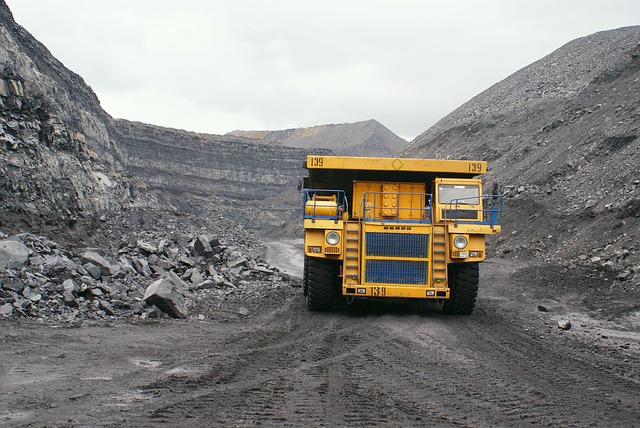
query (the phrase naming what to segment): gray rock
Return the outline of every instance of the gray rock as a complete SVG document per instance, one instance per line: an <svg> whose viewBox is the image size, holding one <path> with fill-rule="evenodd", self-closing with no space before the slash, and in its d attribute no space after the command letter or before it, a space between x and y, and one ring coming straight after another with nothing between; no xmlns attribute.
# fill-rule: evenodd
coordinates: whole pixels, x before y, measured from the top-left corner
<svg viewBox="0 0 640 428"><path fill-rule="evenodd" d="M97 280L98 280L102 277L103 271L101 267L96 265L92 263L85 263L83 266L87 272L91 275L91 277Z"/></svg>
<svg viewBox="0 0 640 428"><path fill-rule="evenodd" d="M13 312L13 305L6 303L0 306L0 315L7 317L11 316Z"/></svg>
<svg viewBox="0 0 640 428"><path fill-rule="evenodd" d="M121 279L125 278L126 274L126 273L119 263L115 262L117 263L111 264L110 275L111 273L112 278L117 279Z"/></svg>
<svg viewBox="0 0 640 428"><path fill-rule="evenodd" d="M194 269L189 279L190 279L191 283L195 284L195 285L199 284L204 281L204 278L198 269Z"/></svg>
<svg viewBox="0 0 640 428"><path fill-rule="evenodd" d="M143 299L148 305L155 305L161 310L175 318L181 318L183 319L187 317L187 308L181 294L177 289L174 284L165 278L161 278L150 285L145 291Z"/></svg>
<svg viewBox="0 0 640 428"><path fill-rule="evenodd" d="M64 301L67 306L74 307L78 307L78 303L73 293L66 291L63 294Z"/></svg>
<svg viewBox="0 0 640 428"><path fill-rule="evenodd" d="M142 314L144 311L144 303L142 302L135 302L132 307L133 312L138 315Z"/></svg>
<svg viewBox="0 0 640 428"><path fill-rule="evenodd" d="M108 315L113 315L115 314L113 309L111 305L108 301L104 300L100 300L99 303L99 307Z"/></svg>
<svg viewBox="0 0 640 428"><path fill-rule="evenodd" d="M240 258L232 260L227 261L227 267L231 268L232 269L240 266L247 267L248 267L249 263L247 258L245 257L240 257Z"/></svg>
<svg viewBox="0 0 640 428"><path fill-rule="evenodd" d="M27 299L29 299L30 295L31 295L32 291L31 287L27 286L22 291L22 296L26 298Z"/></svg>
<svg viewBox="0 0 640 428"><path fill-rule="evenodd" d="M210 243L210 239L202 234L195 240L194 244L194 248L201 256L209 257L213 254L213 250Z"/></svg>
<svg viewBox="0 0 640 428"><path fill-rule="evenodd" d="M273 270L263 266L257 265L252 270L253 272L261 274L273 274L274 272Z"/></svg>
<svg viewBox="0 0 640 428"><path fill-rule="evenodd" d="M197 284L196 288L194 289L201 290L210 289L215 288L217 284L214 280L208 279Z"/></svg>
<svg viewBox="0 0 640 428"><path fill-rule="evenodd" d="M135 274L136 272L135 268L133 266L126 257L122 256L119 259L120 266L128 273L131 274Z"/></svg>
<svg viewBox="0 0 640 428"><path fill-rule="evenodd" d="M45 256L44 268L46 272L58 273L62 272L68 268L69 266L73 266L75 264L73 262L64 256L59 254L56 254L51 256Z"/></svg>
<svg viewBox="0 0 640 428"><path fill-rule="evenodd" d="M230 269L229 268L229 273L234 276L240 276L245 268L245 267L241 265L234 268Z"/></svg>
<svg viewBox="0 0 640 428"><path fill-rule="evenodd" d="M562 330L568 330L570 329L572 325L570 321L571 320L564 319L563 320L559 320L557 324L558 324L558 328Z"/></svg>
<svg viewBox="0 0 640 428"><path fill-rule="evenodd" d="M132 257L132 261L135 268L138 272L147 278L151 278L153 274L148 264L147 260L143 257L137 258L139 257Z"/></svg>
<svg viewBox="0 0 640 428"><path fill-rule="evenodd" d="M110 303L113 308L122 309L130 309L131 307L131 305L127 302L122 300L116 299L115 299L110 302Z"/></svg>
<svg viewBox="0 0 640 428"><path fill-rule="evenodd" d="M151 265L150 268L151 271L153 276L161 276L165 274L166 272L167 271L163 268L157 265Z"/></svg>
<svg viewBox="0 0 640 428"><path fill-rule="evenodd" d="M68 279L63 282L64 291L69 293L76 294L79 290L78 286L77 285L73 279Z"/></svg>
<svg viewBox="0 0 640 428"><path fill-rule="evenodd" d="M2 288L6 290L12 291L16 293L22 293L22 292L26 285L21 281L17 279L4 279L2 282Z"/></svg>
<svg viewBox="0 0 640 428"><path fill-rule="evenodd" d="M173 271L169 271L168 276L169 279L180 291L185 290L188 288L187 284L174 272Z"/></svg>
<svg viewBox="0 0 640 428"><path fill-rule="evenodd" d="M182 256L179 258L179 262L185 265L192 267L196 265L198 263L192 259L186 256Z"/></svg>
<svg viewBox="0 0 640 428"><path fill-rule="evenodd" d="M4 240L0 242L0 269L20 269L27 265L30 252L26 246L20 242L12 240Z"/></svg>
<svg viewBox="0 0 640 428"><path fill-rule="evenodd" d="M83 263L91 263L97 266L99 266L102 272L102 275L109 276L111 275L111 266L110 262L103 257L97 253L89 251L84 253L80 256Z"/></svg>
<svg viewBox="0 0 640 428"><path fill-rule="evenodd" d="M137 247L145 252L153 254L153 253L157 253L158 250L157 247L152 244L145 242L141 240L137 240L136 243Z"/></svg>
<svg viewBox="0 0 640 428"><path fill-rule="evenodd" d="M162 257L158 258L157 262L156 260L156 265L167 271L173 269L174 265L167 257L163 255Z"/></svg>

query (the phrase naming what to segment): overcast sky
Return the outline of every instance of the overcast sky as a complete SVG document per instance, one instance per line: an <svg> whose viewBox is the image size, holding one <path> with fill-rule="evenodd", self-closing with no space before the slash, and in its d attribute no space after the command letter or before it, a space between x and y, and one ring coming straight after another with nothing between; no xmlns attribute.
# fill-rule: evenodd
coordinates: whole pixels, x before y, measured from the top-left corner
<svg viewBox="0 0 640 428"><path fill-rule="evenodd" d="M599 31L640 24L640 1L630 0L184 0L6 0L17 22L48 47L51 52L70 69L81 75L97 94L106 112L115 117L194 131L221 134L234 130L274 130L375 119L400 136L411 140L454 109L492 85L574 39Z"/></svg>

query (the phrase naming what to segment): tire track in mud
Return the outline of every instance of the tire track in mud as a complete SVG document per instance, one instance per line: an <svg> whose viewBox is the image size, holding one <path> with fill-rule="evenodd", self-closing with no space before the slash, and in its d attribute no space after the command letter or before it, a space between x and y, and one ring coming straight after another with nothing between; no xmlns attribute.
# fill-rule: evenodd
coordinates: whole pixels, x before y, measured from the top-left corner
<svg viewBox="0 0 640 428"><path fill-rule="evenodd" d="M499 292L482 301L471 317L453 317L426 311L419 304L371 301L331 313L308 313L301 295L287 292L256 304L254 315L212 322L162 323L114 329L88 329L86 333L71 330L49 336L58 344L78 339L71 349L86 350L92 341L115 349L84 356L76 367L98 366L106 356L112 360L111 368L87 373L112 375L114 381L100 380L101 395L80 387L69 395L72 406L60 399L55 404L68 407L77 422L100 426L119 425L136 426L164 425L177 426L444 426L589 426L634 427L640 419L640 400L637 392L640 361L626 361L625 353L608 348L586 347L575 335L557 333L554 326L504 305ZM121 362L135 365L119 372ZM508 287L508 279L498 278L501 287ZM51 412L48 421L56 420Z"/></svg>
<svg viewBox="0 0 640 428"><path fill-rule="evenodd" d="M388 422L384 412L379 410L386 407L392 412L393 403L369 399L368 385L372 376L369 368L371 360L378 359L367 351L371 346L381 346L394 338L383 332L372 336L368 330L369 320L350 320L345 324L337 316L311 315L295 307L294 314L293 332L276 328L242 337L236 346L241 348L243 342L252 347L244 352L238 349L224 355L217 355L218 362L208 373L186 382L169 376L148 386L151 390L180 391L169 404L159 407L154 413L172 414L172 422L179 414L193 414L189 410L196 402L203 419L220 424L232 423L241 425L259 423L293 425L324 423L331 421L337 424L374 424Z"/></svg>
<svg viewBox="0 0 640 428"><path fill-rule="evenodd" d="M46 358L25 353L32 347L0 349L15 370L45 370L65 374L67 380L88 376L86 382L40 383L38 392L7 383L15 409L3 417L42 422L42 426L251 426L469 426L639 426L640 403L637 392L640 362L626 356L629 351L584 346L576 335L560 334L542 318L533 320L486 298L471 317L453 317L423 311L419 305L375 301L325 314L308 313L301 295L286 293L286 297L259 303L260 310L250 316L214 322L161 322L137 325L123 324L110 328L66 329L53 334L44 327L33 327L36 335L25 332L5 337L13 347L31 342ZM56 347L66 346L64 359ZM34 411L22 417L18 412Z"/></svg>
<svg viewBox="0 0 640 428"><path fill-rule="evenodd" d="M577 426L640 427L640 358L633 334L623 336L632 343L596 338L592 325L581 329L579 320L569 332L558 332L556 319L574 311L567 294L557 297L564 310L541 314L536 309L539 299L530 296L550 294L546 284L514 283L501 264L489 264L476 313L467 317L453 317L426 311L419 303L372 300L330 313L309 313L299 290L277 288L248 299L230 300L224 310L207 312L207 321L148 321L97 323L76 329L19 322L2 324L0 355L0 387L5 394L0 403L0 426L253 426L393 426L486 427ZM246 316L227 308L249 308Z"/></svg>
<svg viewBox="0 0 640 428"><path fill-rule="evenodd" d="M601 362L575 344L550 335L546 340L509 321L497 310L483 307L470 317L450 317L439 314L418 314L413 310L398 310L392 305L364 316L358 311L344 311L331 314L309 314L300 298L294 298L273 312L257 317L238 331L220 340L226 349L208 355L199 363L208 365L208 369L193 377L165 376L148 386L158 394L151 415L184 426L211 424L245 426L256 424L294 426L342 425L351 426L391 425L414 426L429 424L448 426L584 426L605 419L608 426L634 426L640 415L636 381L620 374L619 369L593 370Z"/></svg>
<svg viewBox="0 0 640 428"><path fill-rule="evenodd" d="M505 327L506 322L493 324L499 328L486 328L492 324L479 319L467 318L454 320L438 317L430 323L429 329L423 329L403 338L406 343L402 355L409 353L419 354L421 348L428 352L437 369L432 372L431 380L433 389L440 401L446 403L449 396L455 405L439 409L443 413L449 413L451 417L462 414L474 415L465 421L478 426L506 423L510 426L524 424L541 425L582 426L606 418L608 426L634 426L640 416L637 386L634 382L596 370L582 364L582 357L576 357L572 349L564 346L559 350L551 341L543 341ZM414 376L421 374L421 368L410 364L404 367ZM437 339L444 334L450 336L441 341ZM487 314L478 314L478 318L485 318Z"/></svg>

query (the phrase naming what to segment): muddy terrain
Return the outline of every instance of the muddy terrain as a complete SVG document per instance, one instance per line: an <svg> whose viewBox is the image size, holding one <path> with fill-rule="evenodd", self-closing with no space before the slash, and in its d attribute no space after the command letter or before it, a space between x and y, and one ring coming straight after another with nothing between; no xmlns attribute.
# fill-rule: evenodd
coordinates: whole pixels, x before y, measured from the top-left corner
<svg viewBox="0 0 640 428"><path fill-rule="evenodd" d="M299 278L260 290L247 299L233 298L224 302L204 301L188 320L89 320L77 325L48 325L31 320L2 320L0 355L0 424L4 426L68 427L91 426L302 426L588 426L627 427L640 426L640 316L637 293L613 288L605 275L570 272L496 258L483 263L479 303L472 316L447 316L412 301L360 301L352 306L340 305L334 313L310 313L306 309ZM294 249L289 242L271 246L270 259L287 260L282 269L295 270Z"/></svg>

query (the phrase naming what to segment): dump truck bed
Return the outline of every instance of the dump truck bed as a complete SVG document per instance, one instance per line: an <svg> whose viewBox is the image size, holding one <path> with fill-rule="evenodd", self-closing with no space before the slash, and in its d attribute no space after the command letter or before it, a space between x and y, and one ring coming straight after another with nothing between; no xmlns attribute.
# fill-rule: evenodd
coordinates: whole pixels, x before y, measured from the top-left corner
<svg viewBox="0 0 640 428"><path fill-rule="evenodd" d="M309 170L339 170L362 171L397 171L423 173L436 173L440 176L454 176L462 178L466 178L475 176L486 173L486 161L468 160L443 160L427 159L405 158L379 158L357 157L327 156L320 156L308 155L305 167Z"/></svg>

